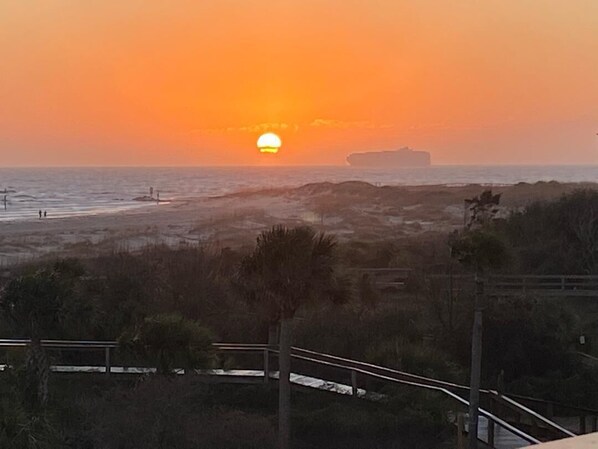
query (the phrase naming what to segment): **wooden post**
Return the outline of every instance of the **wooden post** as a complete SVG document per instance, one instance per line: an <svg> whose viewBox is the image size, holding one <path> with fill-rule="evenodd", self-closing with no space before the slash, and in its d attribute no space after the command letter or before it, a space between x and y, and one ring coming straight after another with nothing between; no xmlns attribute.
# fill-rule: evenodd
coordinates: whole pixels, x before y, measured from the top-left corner
<svg viewBox="0 0 598 449"><path fill-rule="evenodd" d="M547 406L546 416L549 418L553 418L554 416L554 407L552 403L548 403Z"/></svg>
<svg viewBox="0 0 598 449"><path fill-rule="evenodd" d="M106 375L110 375L111 369L110 350L109 346L108 348L107 346L105 349L105 371Z"/></svg>
<svg viewBox="0 0 598 449"><path fill-rule="evenodd" d="M266 384L270 383L269 382L270 375L269 358L269 349L265 349L263 352L263 365L264 377L263 382Z"/></svg>
<svg viewBox="0 0 598 449"><path fill-rule="evenodd" d="M291 423L291 387L290 383L291 363L292 325L292 318L283 318L280 322L279 359L279 411L278 415L279 421L278 449L290 449Z"/></svg>
<svg viewBox="0 0 598 449"><path fill-rule="evenodd" d="M469 415L468 446L469 449L478 449L478 434L479 402L481 375L482 341L482 316L484 288L483 282L476 274L475 287L475 301L474 320L472 334L471 361L471 374L469 404Z"/></svg>
<svg viewBox="0 0 598 449"><path fill-rule="evenodd" d="M488 424L487 428L488 433L487 438L487 443L490 448L495 448L494 443L495 423L493 419L489 418L487 418L488 420Z"/></svg>
<svg viewBox="0 0 598 449"><path fill-rule="evenodd" d="M465 432L465 417L463 413L458 413L457 418L457 449L466 449Z"/></svg>
<svg viewBox="0 0 598 449"><path fill-rule="evenodd" d="M453 294L454 288L453 281L452 258L452 246L451 248L451 256L449 259L449 289L448 293L449 295L448 299L449 325L449 329L452 333L453 329L454 317L453 318L454 308L454 301Z"/></svg>
<svg viewBox="0 0 598 449"><path fill-rule="evenodd" d="M357 398L358 394L357 377L357 372L353 370L352 369L351 373L352 396Z"/></svg>
<svg viewBox="0 0 598 449"><path fill-rule="evenodd" d="M591 416L591 432L596 432L598 429L598 418L595 414L594 416Z"/></svg>
<svg viewBox="0 0 598 449"><path fill-rule="evenodd" d="M579 418L579 433L581 434L585 434L586 432L586 417L585 415L581 415Z"/></svg>
<svg viewBox="0 0 598 449"><path fill-rule="evenodd" d="M534 418L532 418L532 434L536 434L537 435L539 431L538 423L536 419Z"/></svg>

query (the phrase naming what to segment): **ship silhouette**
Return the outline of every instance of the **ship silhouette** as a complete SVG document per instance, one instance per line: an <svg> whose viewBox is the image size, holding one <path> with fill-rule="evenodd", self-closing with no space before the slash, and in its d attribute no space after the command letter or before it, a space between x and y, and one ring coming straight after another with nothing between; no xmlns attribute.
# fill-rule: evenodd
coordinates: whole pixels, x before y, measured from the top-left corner
<svg viewBox="0 0 598 449"><path fill-rule="evenodd" d="M426 151L416 151L408 147L404 147L397 150L364 152L350 154L347 158L347 162L352 166L361 167L425 167L431 165L431 160L430 153Z"/></svg>

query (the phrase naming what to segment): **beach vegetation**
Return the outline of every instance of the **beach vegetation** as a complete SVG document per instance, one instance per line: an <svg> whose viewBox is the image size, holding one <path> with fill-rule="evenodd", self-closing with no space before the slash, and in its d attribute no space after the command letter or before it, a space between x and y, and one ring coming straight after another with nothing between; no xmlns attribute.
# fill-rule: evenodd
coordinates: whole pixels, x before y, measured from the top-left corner
<svg viewBox="0 0 598 449"><path fill-rule="evenodd" d="M179 314L161 314L147 317L135 328L125 331L119 339L119 349L132 353L139 358L148 366L156 368L158 374L172 374L174 369L192 370L210 367L215 357L215 352L212 344L213 338L209 330L201 326L198 322L187 319Z"/></svg>
<svg viewBox="0 0 598 449"><path fill-rule="evenodd" d="M290 432L290 371L291 367L292 321L298 311L303 307L325 301L340 303L348 301L351 290L346 280L339 276L336 255L336 243L333 237L323 234L318 234L310 227L287 228L282 226L275 226L271 230L261 233L257 240L255 249L241 261L238 282L249 302L258 304L270 321L274 319L280 325L279 347L279 365L280 369L279 382L279 449L289 448Z"/></svg>

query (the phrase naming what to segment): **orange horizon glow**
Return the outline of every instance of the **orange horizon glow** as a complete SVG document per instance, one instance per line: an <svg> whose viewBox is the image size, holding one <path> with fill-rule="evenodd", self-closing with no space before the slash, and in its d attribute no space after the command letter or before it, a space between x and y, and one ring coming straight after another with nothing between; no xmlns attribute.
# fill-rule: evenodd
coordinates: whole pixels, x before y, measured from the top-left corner
<svg viewBox="0 0 598 449"><path fill-rule="evenodd" d="M221 0L212 2L147 0L143 1L66 2L61 0L27 0L0 3L0 166L169 165L255 165L264 159L254 144L260 135L273 131L284 141L284 150L276 155L276 164L344 164L349 152L409 147L431 151L435 164L598 164L598 1L504 0L441 2L436 0L351 2L343 0Z"/></svg>

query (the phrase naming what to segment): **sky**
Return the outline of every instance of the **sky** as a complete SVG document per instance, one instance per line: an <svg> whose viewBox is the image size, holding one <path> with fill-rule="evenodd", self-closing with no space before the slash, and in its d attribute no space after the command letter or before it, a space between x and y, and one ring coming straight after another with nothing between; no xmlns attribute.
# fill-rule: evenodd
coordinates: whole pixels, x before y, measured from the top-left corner
<svg viewBox="0 0 598 449"><path fill-rule="evenodd" d="M135 166L305 164L342 165L350 152L411 147L430 151L436 164L598 164L598 0L223 0L205 1L147 0L0 0L0 166ZM258 136L270 130L280 135L283 145L278 155L261 155L255 147Z"/></svg>

